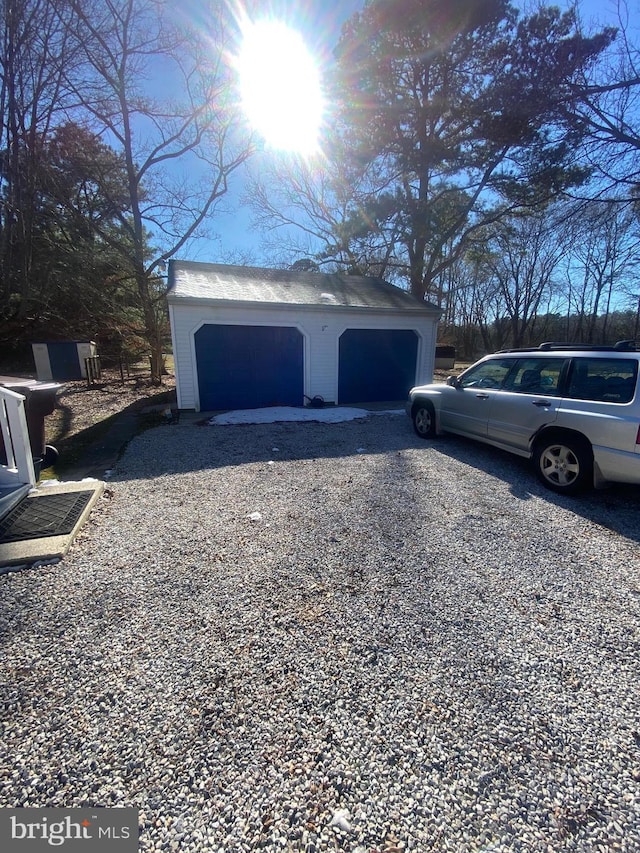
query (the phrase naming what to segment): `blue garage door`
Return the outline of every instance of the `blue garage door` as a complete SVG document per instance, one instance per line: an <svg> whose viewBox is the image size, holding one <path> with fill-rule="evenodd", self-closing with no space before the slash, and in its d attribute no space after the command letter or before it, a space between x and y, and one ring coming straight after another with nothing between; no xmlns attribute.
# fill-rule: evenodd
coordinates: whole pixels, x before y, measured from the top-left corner
<svg viewBox="0 0 640 853"><path fill-rule="evenodd" d="M284 327L244 326L206 324L195 333L195 345L201 410L211 410L292 405L303 405L303 335L296 329Z"/></svg>
<svg viewBox="0 0 640 853"><path fill-rule="evenodd" d="M417 334L411 330L348 329L341 335L339 347L339 403L395 401L406 399L409 390L415 383L418 342Z"/></svg>

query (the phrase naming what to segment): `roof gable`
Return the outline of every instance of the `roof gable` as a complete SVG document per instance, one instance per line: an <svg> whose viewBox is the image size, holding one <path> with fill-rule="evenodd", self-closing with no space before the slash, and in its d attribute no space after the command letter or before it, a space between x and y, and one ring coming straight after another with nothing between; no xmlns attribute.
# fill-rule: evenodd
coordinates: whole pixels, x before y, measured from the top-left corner
<svg viewBox="0 0 640 853"><path fill-rule="evenodd" d="M409 293L379 278L251 267L173 260L169 264L169 282L168 301L175 304L185 301L225 302L332 308L351 308L400 311L411 311L439 315L441 311L435 305L417 299Z"/></svg>

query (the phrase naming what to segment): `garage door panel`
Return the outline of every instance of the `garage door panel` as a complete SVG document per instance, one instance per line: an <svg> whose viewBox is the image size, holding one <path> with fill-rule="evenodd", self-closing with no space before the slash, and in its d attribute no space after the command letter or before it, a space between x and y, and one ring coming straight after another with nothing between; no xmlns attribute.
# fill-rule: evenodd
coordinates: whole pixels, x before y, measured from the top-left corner
<svg viewBox="0 0 640 853"><path fill-rule="evenodd" d="M233 408L254 408L281 405L303 405L303 336L296 328L286 327L245 326L206 324L195 333L195 345L201 410L211 410Z"/></svg>
<svg viewBox="0 0 640 853"><path fill-rule="evenodd" d="M341 336L339 346L339 402L344 403L392 401L406 399L409 390L415 383L418 343L418 337L413 330L348 329Z"/></svg>

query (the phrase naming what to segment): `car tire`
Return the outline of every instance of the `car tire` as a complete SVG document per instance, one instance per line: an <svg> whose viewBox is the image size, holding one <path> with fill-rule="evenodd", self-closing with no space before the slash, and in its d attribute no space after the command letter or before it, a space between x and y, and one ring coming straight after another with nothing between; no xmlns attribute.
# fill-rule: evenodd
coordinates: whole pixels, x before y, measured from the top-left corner
<svg viewBox="0 0 640 853"><path fill-rule="evenodd" d="M577 437L555 434L538 440L534 448L533 459L536 473L540 481L549 489L562 494L576 494L593 487L593 455L591 447L588 442Z"/></svg>
<svg viewBox="0 0 640 853"><path fill-rule="evenodd" d="M421 401L415 404L412 409L412 420L415 432L420 437L424 439L435 437L435 413L432 403Z"/></svg>

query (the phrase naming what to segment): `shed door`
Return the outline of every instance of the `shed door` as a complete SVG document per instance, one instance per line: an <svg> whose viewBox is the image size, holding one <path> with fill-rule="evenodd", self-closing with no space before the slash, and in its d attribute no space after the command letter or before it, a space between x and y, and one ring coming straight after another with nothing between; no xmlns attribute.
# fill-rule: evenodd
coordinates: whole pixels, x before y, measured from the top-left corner
<svg viewBox="0 0 640 853"><path fill-rule="evenodd" d="M78 380L82 378L77 345L75 342L55 342L48 345L50 367L53 380L63 381Z"/></svg>
<svg viewBox="0 0 640 853"><path fill-rule="evenodd" d="M303 405L303 336L299 330L288 327L246 326L205 324L195 334L195 348L201 411L238 408L253 408L288 405Z"/></svg>
<svg viewBox="0 0 640 853"><path fill-rule="evenodd" d="M339 346L339 403L395 401L406 399L409 390L415 384L418 344L418 337L413 330L348 329L341 336Z"/></svg>

